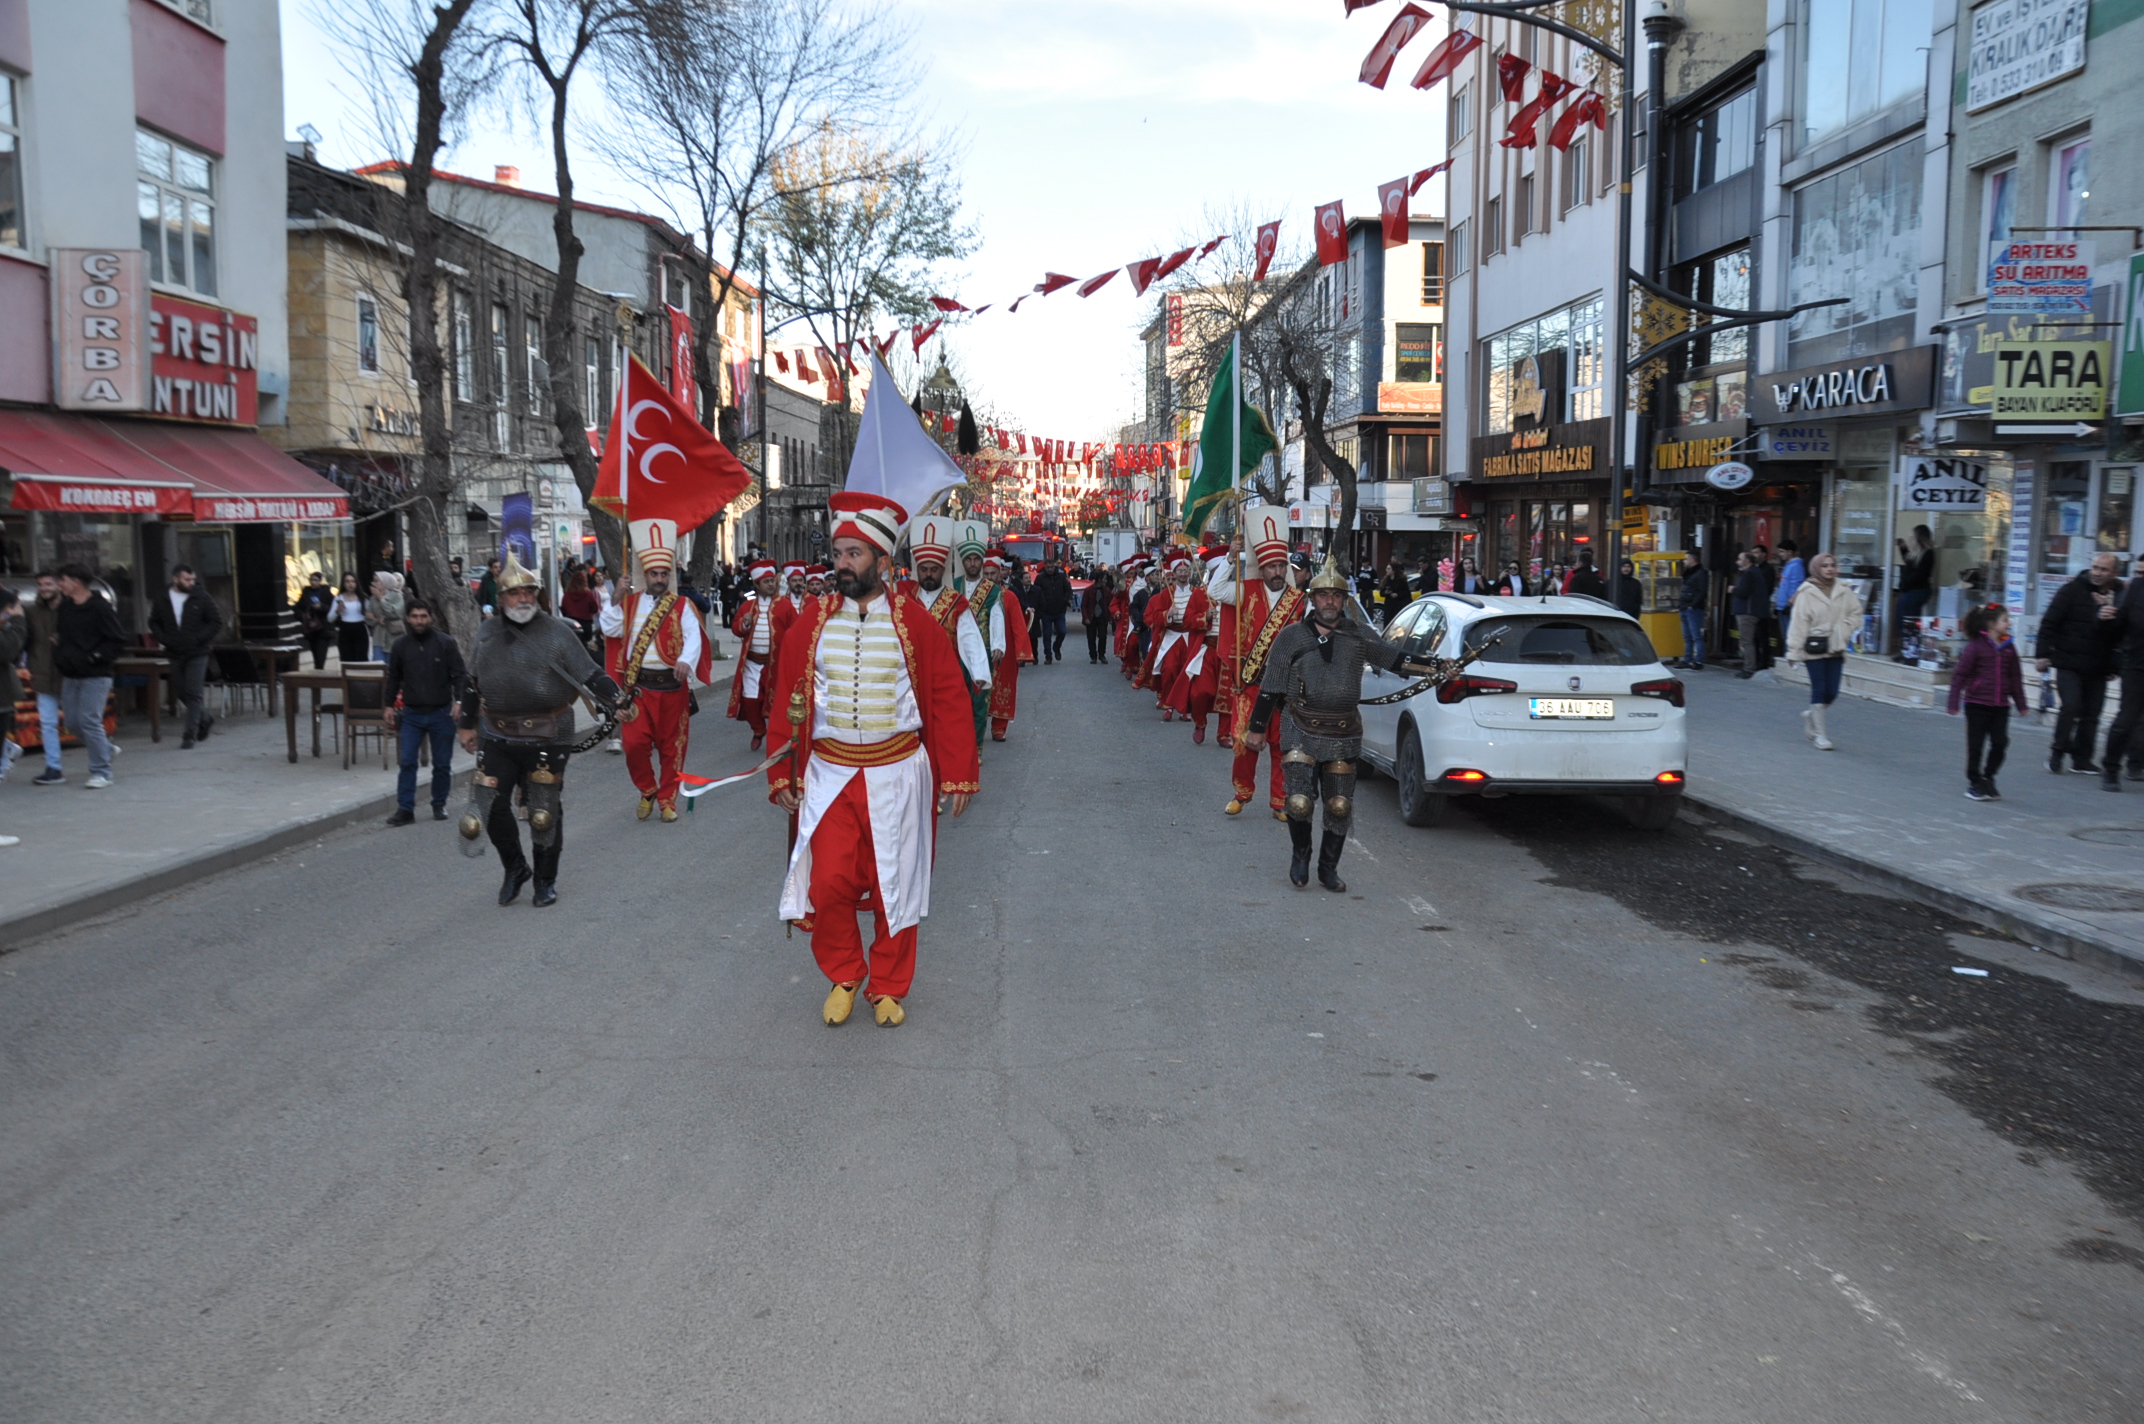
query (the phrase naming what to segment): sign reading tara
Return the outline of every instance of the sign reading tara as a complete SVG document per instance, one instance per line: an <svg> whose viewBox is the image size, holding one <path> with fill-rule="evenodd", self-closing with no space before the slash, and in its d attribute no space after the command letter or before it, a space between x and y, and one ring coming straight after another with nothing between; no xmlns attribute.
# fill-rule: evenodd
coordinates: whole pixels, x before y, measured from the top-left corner
<svg viewBox="0 0 2144 1424"><path fill-rule="evenodd" d="M54 399L60 409L116 412L144 410L148 405L149 365L146 352L149 323L149 285L145 272L146 253L139 248L114 250L50 248L49 252L54 340Z"/></svg>
<svg viewBox="0 0 2144 1424"><path fill-rule="evenodd" d="M1968 112L1976 112L2084 69L2090 0L1992 0L1972 11L1966 105Z"/></svg>
<svg viewBox="0 0 2144 1424"><path fill-rule="evenodd" d="M1902 510L1944 512L1981 512L1985 507L1988 467L1984 462L1959 458L1932 458L1914 457L1901 462L1897 506Z"/></svg>
<svg viewBox="0 0 2144 1424"><path fill-rule="evenodd" d="M2091 245L2080 241L2038 242L2016 241L2005 244L1989 265L1987 310L1991 313L2020 312L2089 316L2092 309L2091 297L2093 252Z"/></svg>
<svg viewBox="0 0 2144 1424"><path fill-rule="evenodd" d="M2001 342L1996 349L1992 413L1998 419L2069 422L2104 419L2108 400L2107 373L2111 365L2110 343L2069 341L2014 343Z"/></svg>

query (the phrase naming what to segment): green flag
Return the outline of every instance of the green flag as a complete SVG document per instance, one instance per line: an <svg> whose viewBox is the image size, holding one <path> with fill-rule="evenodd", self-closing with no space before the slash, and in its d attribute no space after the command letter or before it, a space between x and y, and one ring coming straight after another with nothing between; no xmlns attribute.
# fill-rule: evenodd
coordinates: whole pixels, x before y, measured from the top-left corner
<svg viewBox="0 0 2144 1424"><path fill-rule="evenodd" d="M1195 471L1183 501L1185 535L1196 538L1245 473L1257 468L1264 457L1277 449L1277 441L1265 415L1250 404L1240 390L1235 365L1234 342L1219 363L1206 408ZM1240 408L1240 447L1233 462L1229 450L1238 438L1236 414Z"/></svg>

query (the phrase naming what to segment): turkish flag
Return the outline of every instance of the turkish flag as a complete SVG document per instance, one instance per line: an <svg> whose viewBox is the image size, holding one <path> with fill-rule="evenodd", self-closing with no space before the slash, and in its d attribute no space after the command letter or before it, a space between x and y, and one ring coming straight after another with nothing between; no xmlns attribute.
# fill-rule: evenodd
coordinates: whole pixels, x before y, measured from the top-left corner
<svg viewBox="0 0 2144 1424"><path fill-rule="evenodd" d="M1361 82L1382 89L1388 80L1399 51L1430 23L1431 14L1410 2L1402 8L1364 59L1358 76Z"/></svg>
<svg viewBox="0 0 2144 1424"><path fill-rule="evenodd" d="M1223 234L1204 244L1198 251L1195 260L1202 260L1209 255L1228 239L1228 234Z"/></svg>
<svg viewBox="0 0 2144 1424"><path fill-rule="evenodd" d="M1525 78L1532 68L1529 62L1513 54L1507 53L1498 57L1497 64L1499 81L1504 99L1511 103L1519 103L1523 97Z"/></svg>
<svg viewBox="0 0 2144 1424"><path fill-rule="evenodd" d="M956 300L934 295L929 299L933 306L943 312L965 312L970 309Z"/></svg>
<svg viewBox="0 0 2144 1424"><path fill-rule="evenodd" d="M875 343L875 350L881 361L888 359L890 352L900 333L896 331L889 333L882 341Z"/></svg>
<svg viewBox="0 0 2144 1424"><path fill-rule="evenodd" d="M1409 182L1408 195L1413 197L1427 181L1450 168L1452 160L1448 159L1416 172Z"/></svg>
<svg viewBox="0 0 2144 1424"><path fill-rule="evenodd" d="M1255 266L1253 276L1254 283L1264 281L1277 250L1277 244L1281 223L1277 220L1262 226L1257 230L1255 246Z"/></svg>
<svg viewBox="0 0 2144 1424"><path fill-rule="evenodd" d="M1048 295L1066 286L1074 284L1080 279L1051 272L1045 274L1045 279L1033 289L1044 295Z"/></svg>
<svg viewBox="0 0 2144 1424"><path fill-rule="evenodd" d="M1084 298L1090 296L1108 283L1117 273L1119 269L1110 269L1109 271L1089 279L1079 285L1076 294Z"/></svg>
<svg viewBox="0 0 2144 1424"><path fill-rule="evenodd" d="M1023 458L1028 452L1028 437L1023 433L1016 433L1017 451Z"/></svg>
<svg viewBox="0 0 2144 1424"><path fill-rule="evenodd" d="M1136 295L1142 296L1155 279L1163 259L1158 257L1141 260L1127 266L1124 270L1133 284Z"/></svg>
<svg viewBox="0 0 2144 1424"><path fill-rule="evenodd" d="M1594 90L1587 90L1569 107L1552 128L1550 142L1560 151L1565 151L1575 139L1578 129L1588 120L1604 132L1608 125L1604 96Z"/></svg>
<svg viewBox="0 0 2144 1424"><path fill-rule="evenodd" d="M1344 261L1347 255L1346 222L1341 201L1336 201L1316 207L1314 221L1317 257L1321 266L1328 266Z"/></svg>
<svg viewBox="0 0 2144 1424"><path fill-rule="evenodd" d="M795 356L798 375L806 382L816 382L819 378L817 373L809 364L807 353L799 348Z"/></svg>
<svg viewBox="0 0 2144 1424"><path fill-rule="evenodd" d="M921 348L938 330L942 323L943 317L931 322L927 327L920 325L912 327L913 353L920 353Z"/></svg>
<svg viewBox="0 0 2144 1424"><path fill-rule="evenodd" d="M1154 280L1159 280L1168 276L1191 259L1195 249L1188 246L1164 259L1154 273Z"/></svg>
<svg viewBox="0 0 2144 1424"><path fill-rule="evenodd" d="M1468 30L1454 30L1432 50L1411 83L1412 87L1426 89L1447 78L1470 53L1482 43L1480 37Z"/></svg>
<svg viewBox="0 0 2144 1424"><path fill-rule="evenodd" d="M1408 191L1409 180L1403 177L1378 186L1378 197L1381 212L1383 247L1389 249L1406 244L1409 238Z"/></svg>
<svg viewBox="0 0 2144 1424"><path fill-rule="evenodd" d="M694 349L692 325L689 312L666 304L671 337L672 395L689 410L697 407L697 394L694 370Z"/></svg>
<svg viewBox="0 0 2144 1424"><path fill-rule="evenodd" d="M1550 107L1577 87L1570 81L1545 69L1540 71L1541 87L1535 98L1523 106L1512 118L1505 138L1499 141L1500 145L1509 148L1534 148L1538 142L1538 122Z"/></svg>
<svg viewBox="0 0 2144 1424"><path fill-rule="evenodd" d="M779 352L774 353L778 369L782 374L786 375L790 373L790 366L786 354Z"/></svg>
<svg viewBox="0 0 2144 1424"><path fill-rule="evenodd" d="M681 531L698 527L751 487L752 474L674 398L637 355L631 359L602 452L595 489L589 502L621 520L660 518L673 520Z"/></svg>

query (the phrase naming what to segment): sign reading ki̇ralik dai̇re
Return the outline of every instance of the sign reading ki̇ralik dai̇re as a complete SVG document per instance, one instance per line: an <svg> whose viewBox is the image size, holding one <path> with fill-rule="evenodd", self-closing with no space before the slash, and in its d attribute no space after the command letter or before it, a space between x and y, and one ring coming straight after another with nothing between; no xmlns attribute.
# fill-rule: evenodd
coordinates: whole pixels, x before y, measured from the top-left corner
<svg viewBox="0 0 2144 1424"><path fill-rule="evenodd" d="M1992 0L1972 11L1966 109L1973 113L2079 71L2085 67L2090 0Z"/></svg>

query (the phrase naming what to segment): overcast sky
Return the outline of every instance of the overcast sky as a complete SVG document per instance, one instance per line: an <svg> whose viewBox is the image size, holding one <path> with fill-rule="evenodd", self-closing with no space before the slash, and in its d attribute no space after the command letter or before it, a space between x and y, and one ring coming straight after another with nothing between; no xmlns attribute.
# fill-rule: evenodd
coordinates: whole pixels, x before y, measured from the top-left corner
<svg viewBox="0 0 2144 1424"><path fill-rule="evenodd" d="M1252 207L1280 213L1285 236L1307 243L1313 205L1342 198L1350 215L1375 213L1375 185L1443 159L1444 88L1415 92L1404 83L1437 36L1417 37L1382 93L1357 82L1359 64L1398 7L1386 3L1343 20L1341 0L903 0L916 32L915 103L934 125L960 137L965 214L981 237L977 250L939 289L972 305L1007 302L1052 270L1084 277L1183 245L1212 213ZM1140 412L1138 330L1154 304L1137 300L1122 275L1088 300L1066 289L1005 316L1000 305L951 336L963 368L990 403L1034 435L1100 440ZM286 125L318 128L323 161L347 167L376 159L364 111L313 18L315 0L284 0ZM495 164L517 164L528 187L550 190L548 148L538 132L490 123L449 157L454 170L488 178ZM577 167L578 192L590 200L640 206L624 182L585 159ZM1442 178L1415 198L1415 213L1443 211Z"/></svg>

